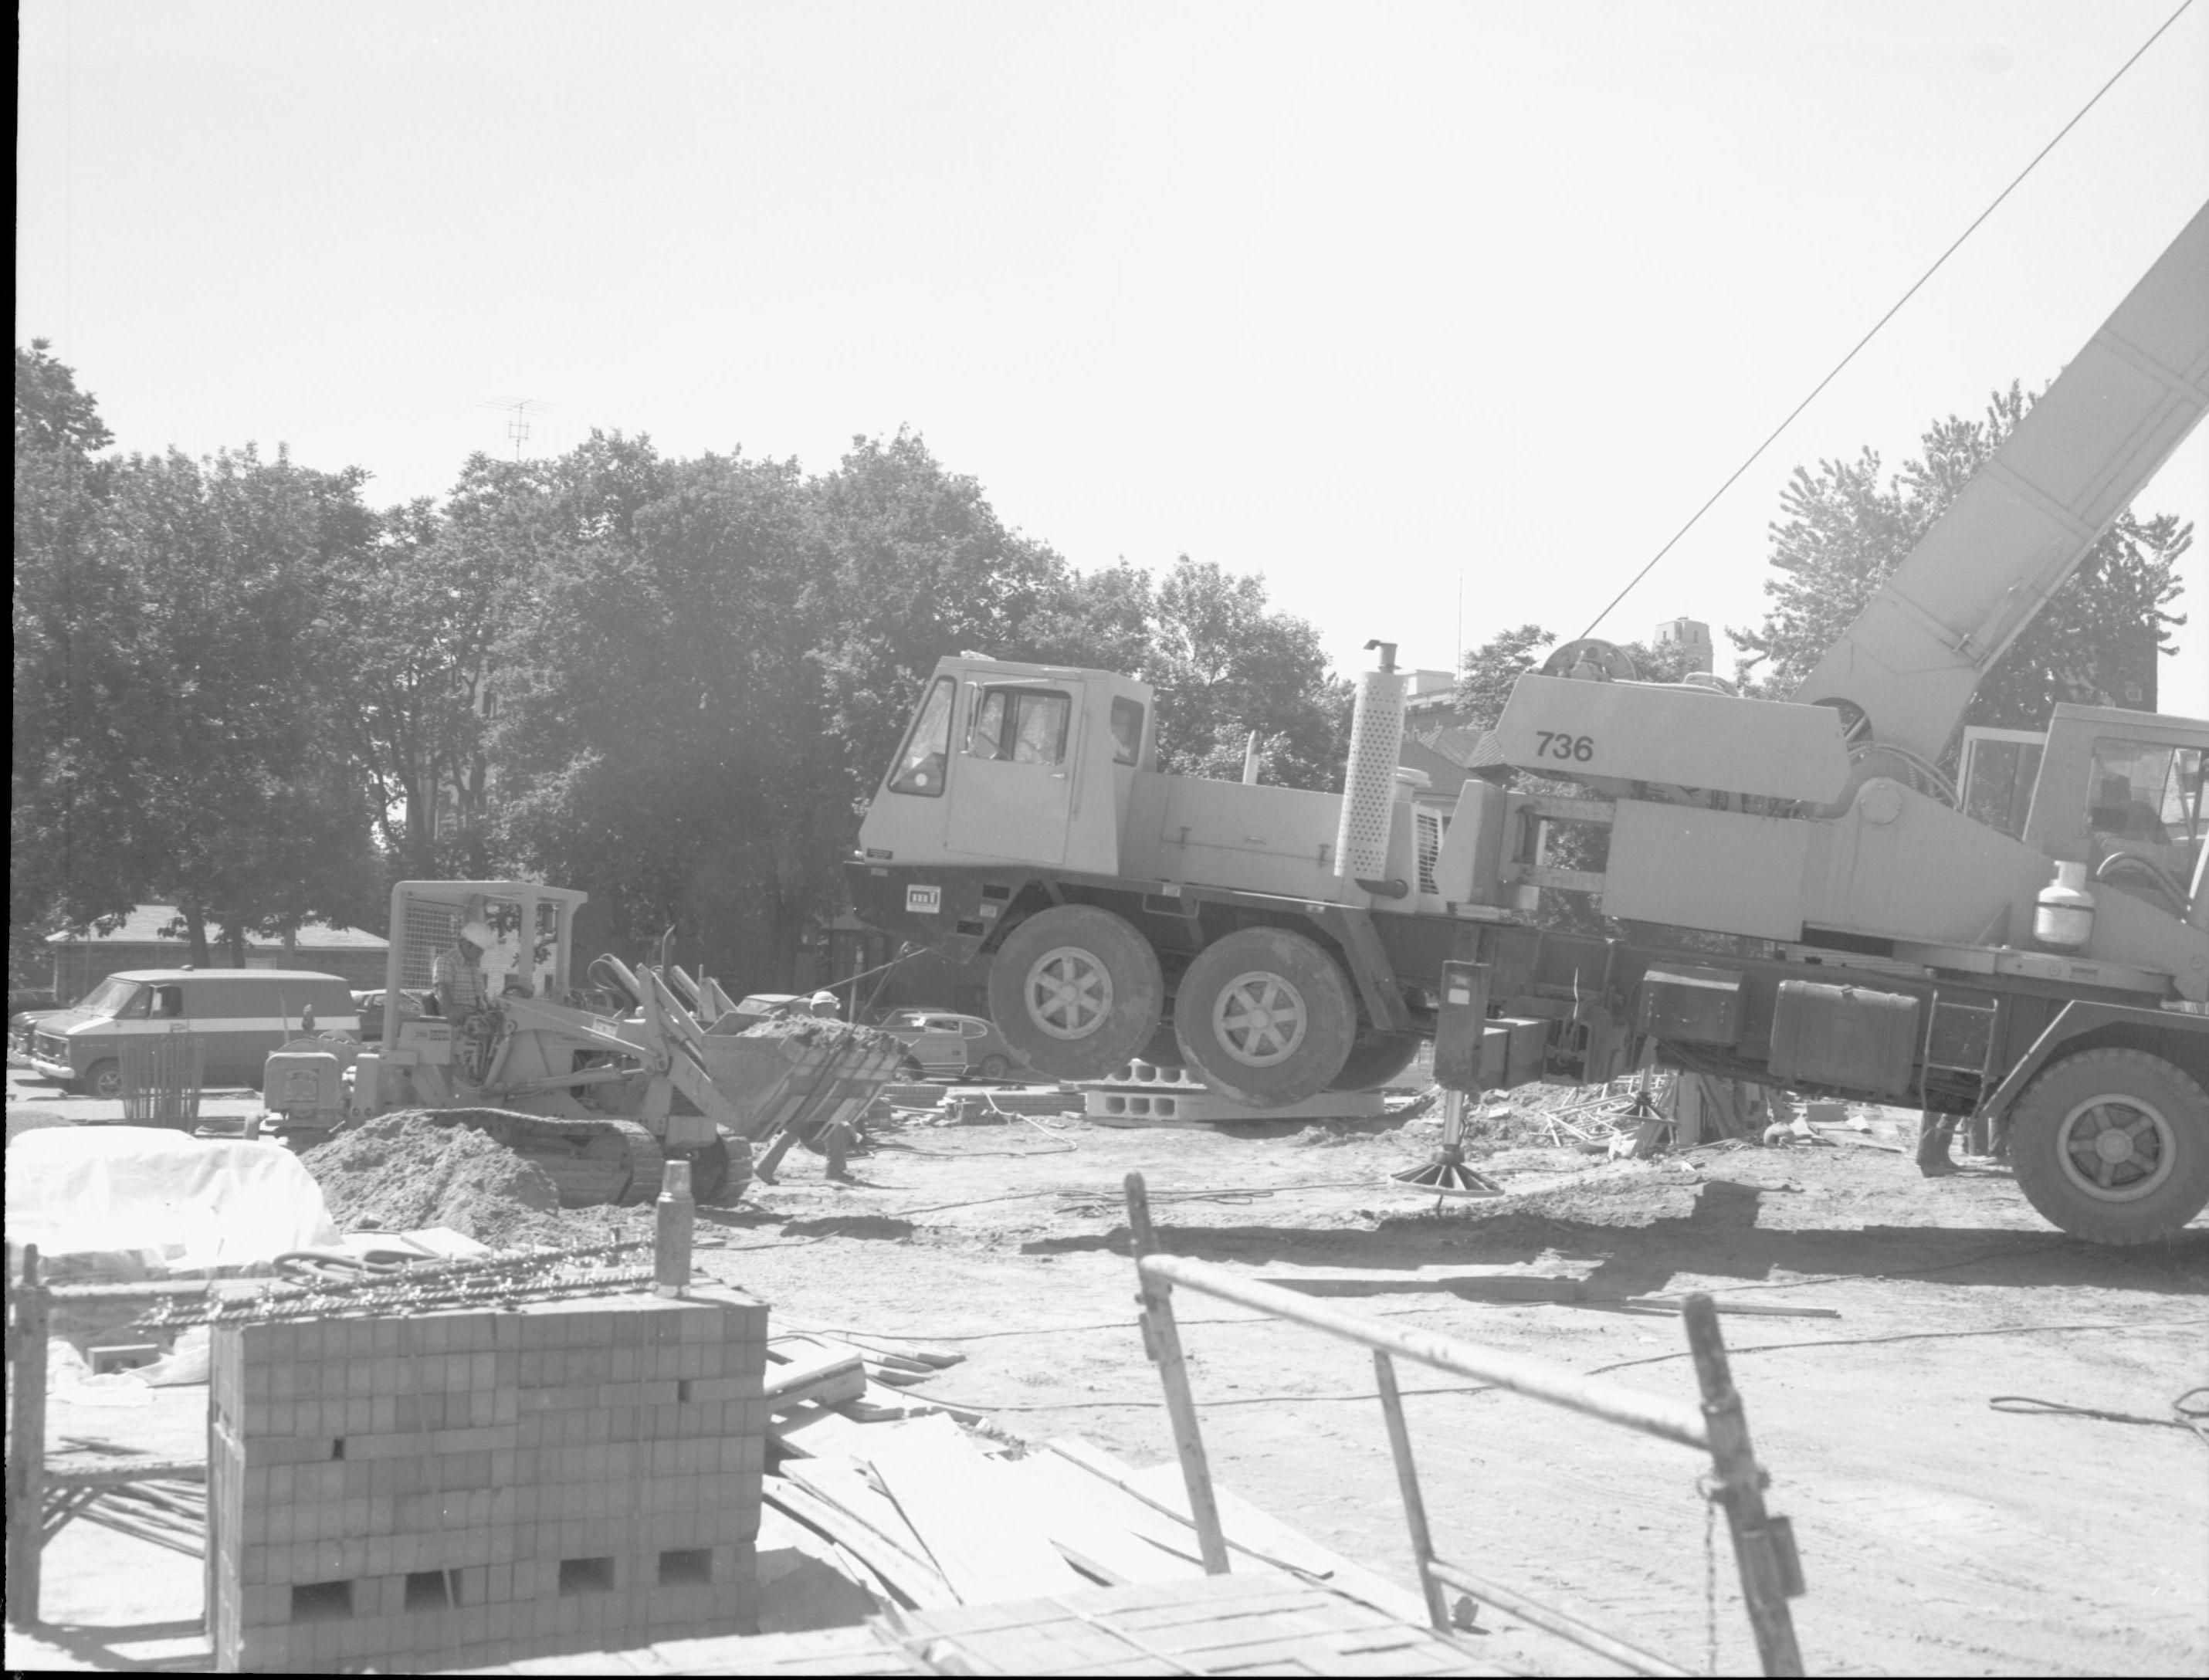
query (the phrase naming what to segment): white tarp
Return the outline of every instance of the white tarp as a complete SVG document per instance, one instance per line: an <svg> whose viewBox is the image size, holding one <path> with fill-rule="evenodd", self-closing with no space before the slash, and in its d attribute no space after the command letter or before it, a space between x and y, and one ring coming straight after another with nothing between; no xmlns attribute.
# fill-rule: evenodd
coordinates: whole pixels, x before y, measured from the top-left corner
<svg viewBox="0 0 2209 1680"><path fill-rule="evenodd" d="M105 1126L42 1129L22 1134L6 1147L6 1234L11 1248L35 1242L43 1256L102 1255L135 1257L147 1275L262 1268L291 1249L335 1247L340 1241L319 1187L293 1153L267 1143L198 1139L174 1130Z"/></svg>

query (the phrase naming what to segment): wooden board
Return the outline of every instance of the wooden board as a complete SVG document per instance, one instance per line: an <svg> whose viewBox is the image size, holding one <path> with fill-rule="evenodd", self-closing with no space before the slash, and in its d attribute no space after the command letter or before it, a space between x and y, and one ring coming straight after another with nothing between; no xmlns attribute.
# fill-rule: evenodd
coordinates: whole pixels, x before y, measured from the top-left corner
<svg viewBox="0 0 2209 1680"><path fill-rule="evenodd" d="M1175 1536L1171 1521L1045 1452L1000 1467L1053 1545L1074 1566L1106 1586L1183 1581L1202 1576L1189 1531Z"/></svg>
<svg viewBox="0 0 2209 1680"><path fill-rule="evenodd" d="M1419 1625L1406 1623L1327 1587L1278 1575L1228 1575L1177 1583L1083 1590L1041 1600L966 1606L880 1618L883 1632L932 1672L1052 1676L1085 1674L1483 1675L1498 1673L1453 1641Z"/></svg>
<svg viewBox="0 0 2209 1680"><path fill-rule="evenodd" d="M784 1467L785 1476L860 1520L913 1560L917 1566L934 1569L928 1550L893 1500L877 1489L852 1459L834 1457L792 1460Z"/></svg>
<svg viewBox="0 0 2209 1680"><path fill-rule="evenodd" d="M1214 1496L1230 1548L1282 1569L1300 1570L1324 1578L1332 1574L1338 1558L1215 1483ZM1138 1471L1078 1438L1050 1442L1050 1449L1079 1466L1121 1488L1148 1505L1193 1529L1183 1475L1177 1462Z"/></svg>
<svg viewBox="0 0 2209 1680"><path fill-rule="evenodd" d="M847 1416L844 1412L815 1402L804 1402L776 1413L769 1421L767 1436L785 1454L803 1456L864 1456L861 1443L876 1427Z"/></svg>
<svg viewBox="0 0 2209 1680"><path fill-rule="evenodd" d="M868 1460L900 1510L925 1545L934 1563L961 1600L971 1604L1080 1589L1084 1584L1035 1523L1017 1492L1002 1484L1001 1466L970 1445L949 1419L938 1415L882 1431L886 1440L869 1445Z"/></svg>

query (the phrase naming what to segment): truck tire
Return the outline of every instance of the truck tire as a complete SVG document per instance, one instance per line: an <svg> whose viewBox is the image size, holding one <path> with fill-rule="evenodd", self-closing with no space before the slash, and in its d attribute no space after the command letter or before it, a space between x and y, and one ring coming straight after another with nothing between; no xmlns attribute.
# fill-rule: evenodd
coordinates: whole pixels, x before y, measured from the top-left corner
<svg viewBox="0 0 2209 1680"><path fill-rule="evenodd" d="M1183 977L1176 1004L1175 1026L1186 1064L1216 1092L1256 1108L1284 1107L1318 1094L1342 1073L1356 1037L1357 1012L1348 978L1322 948L1305 936L1276 927L1241 930L1203 948Z"/></svg>
<svg viewBox="0 0 2209 1680"><path fill-rule="evenodd" d="M1052 1079L1092 1080L1109 1077L1132 1059L1158 1026L1165 986L1157 957L1143 937L1125 919L1094 906L1060 905L1040 912L1015 926L995 956L989 974L990 1017L1014 1054L1029 1067Z"/></svg>
<svg viewBox="0 0 2209 1680"><path fill-rule="evenodd" d="M2137 1050L2107 1048L2085 1051L2064 1058L2037 1075L2012 1112L2007 1135L2009 1154L2019 1185L2035 1208L2057 1227L2088 1240L2114 1245L2141 1244L2177 1232L2209 1202L2209 1093L2183 1071L2157 1056Z"/></svg>
<svg viewBox="0 0 2209 1680"><path fill-rule="evenodd" d="M1356 1092L1375 1089L1385 1086L1416 1060L1424 1040L1416 1033L1393 1033L1368 1030L1358 1033L1343 1068L1326 1088L1337 1092Z"/></svg>
<svg viewBox="0 0 2209 1680"><path fill-rule="evenodd" d="M113 1058L105 1058L93 1063L76 1082L76 1088L83 1095L109 1100L121 1098L124 1094L123 1078L118 1061Z"/></svg>

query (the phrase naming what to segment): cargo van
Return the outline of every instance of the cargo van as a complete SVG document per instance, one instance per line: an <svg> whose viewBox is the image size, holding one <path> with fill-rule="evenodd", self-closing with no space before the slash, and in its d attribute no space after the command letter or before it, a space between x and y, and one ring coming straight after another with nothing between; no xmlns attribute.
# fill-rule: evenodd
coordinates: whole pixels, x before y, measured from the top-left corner
<svg viewBox="0 0 2209 1680"><path fill-rule="evenodd" d="M175 1033L190 1033L201 1045L203 1082L209 1086L260 1084L266 1056L305 1030L358 1038L360 1025L353 997L345 978L323 972L268 969L196 970L189 968L124 971L109 976L72 1007L36 1022L30 1060L39 1075L63 1081L82 1094L113 1099L123 1095L122 1062L124 1044L135 1036Z"/></svg>

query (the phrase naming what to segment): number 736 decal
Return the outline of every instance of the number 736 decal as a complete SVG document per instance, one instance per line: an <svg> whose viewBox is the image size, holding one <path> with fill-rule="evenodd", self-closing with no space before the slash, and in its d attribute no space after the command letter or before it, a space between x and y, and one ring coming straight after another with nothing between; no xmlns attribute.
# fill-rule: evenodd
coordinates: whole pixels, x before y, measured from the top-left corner
<svg viewBox="0 0 2209 1680"><path fill-rule="evenodd" d="M1537 732L1537 756L1564 761L1590 762L1596 752L1596 744L1592 736L1545 731Z"/></svg>

